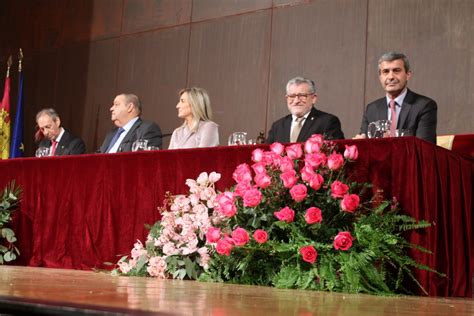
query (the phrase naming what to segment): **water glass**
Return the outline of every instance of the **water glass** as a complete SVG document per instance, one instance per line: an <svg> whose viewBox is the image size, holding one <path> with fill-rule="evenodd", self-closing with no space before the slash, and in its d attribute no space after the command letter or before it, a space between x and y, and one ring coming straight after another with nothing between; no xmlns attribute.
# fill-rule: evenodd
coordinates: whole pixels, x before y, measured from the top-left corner
<svg viewBox="0 0 474 316"><path fill-rule="evenodd" d="M390 120L377 120L379 121L371 122L368 126L367 134L368 138L382 138L390 135L390 127L391 123Z"/></svg>
<svg viewBox="0 0 474 316"><path fill-rule="evenodd" d="M50 151L49 147L45 147L41 146L36 150L35 155L37 157L45 157L49 156L50 152Z"/></svg>
<svg viewBox="0 0 474 316"><path fill-rule="evenodd" d="M247 134L246 132L233 132L229 137L228 141L228 145L243 145L247 144L247 138L246 140Z"/></svg>
<svg viewBox="0 0 474 316"><path fill-rule="evenodd" d="M137 139L132 145L132 150L133 152L138 151L142 151L147 150L148 146L148 140L146 139Z"/></svg>
<svg viewBox="0 0 474 316"><path fill-rule="evenodd" d="M146 150L149 151L153 151L161 149L157 146L147 146Z"/></svg>
<svg viewBox="0 0 474 316"><path fill-rule="evenodd" d="M413 132L411 130L407 129L397 129L395 132L395 136L398 137L409 136L413 136Z"/></svg>

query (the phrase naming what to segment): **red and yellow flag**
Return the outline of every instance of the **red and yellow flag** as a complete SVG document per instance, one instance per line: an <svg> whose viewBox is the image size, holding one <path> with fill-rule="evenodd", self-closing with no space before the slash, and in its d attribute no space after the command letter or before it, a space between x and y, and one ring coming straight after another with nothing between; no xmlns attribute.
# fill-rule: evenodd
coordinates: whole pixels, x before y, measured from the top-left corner
<svg viewBox="0 0 474 316"><path fill-rule="evenodd" d="M11 64L11 55L8 62L7 76L6 74L3 97L0 106L0 159L9 159L10 141L10 81L9 72Z"/></svg>

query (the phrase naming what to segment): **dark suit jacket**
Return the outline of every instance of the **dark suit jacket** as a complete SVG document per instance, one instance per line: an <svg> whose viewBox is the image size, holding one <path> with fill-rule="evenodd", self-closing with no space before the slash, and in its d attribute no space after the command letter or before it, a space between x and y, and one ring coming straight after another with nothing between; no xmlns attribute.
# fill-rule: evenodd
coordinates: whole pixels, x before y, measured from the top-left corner
<svg viewBox="0 0 474 316"><path fill-rule="evenodd" d="M397 125L397 129L407 129L417 137L436 144L437 109L437 105L435 101L425 96L420 95L408 90L402 105ZM368 124L378 120L388 120L388 108L386 100L386 96L367 105L366 110L363 116L360 133L368 134L367 133Z"/></svg>
<svg viewBox="0 0 474 316"><path fill-rule="evenodd" d="M85 145L82 139L73 135L65 129L61 139L58 144L55 151L55 156L72 155L82 154L85 153L86 149ZM46 139L41 140L38 146L41 147L51 147L51 140L44 138Z"/></svg>
<svg viewBox="0 0 474 316"><path fill-rule="evenodd" d="M132 144L138 139L147 139L150 146L162 147L162 135L160 127L156 123L152 122L144 121L139 118L125 136L120 145L117 152L128 152L132 150ZM104 141L99 150L100 153L105 153L110 143L118 128L115 128L107 134Z"/></svg>
<svg viewBox="0 0 474 316"><path fill-rule="evenodd" d="M305 142L312 134L320 134L324 135L326 139L344 139L344 135L341 129L341 125L339 119L335 116L331 114L318 110L313 107L304 123L300 133L296 142ZM273 123L265 143L270 143L277 142L286 143L290 142L290 134L292 119L292 115L290 114L280 119Z"/></svg>

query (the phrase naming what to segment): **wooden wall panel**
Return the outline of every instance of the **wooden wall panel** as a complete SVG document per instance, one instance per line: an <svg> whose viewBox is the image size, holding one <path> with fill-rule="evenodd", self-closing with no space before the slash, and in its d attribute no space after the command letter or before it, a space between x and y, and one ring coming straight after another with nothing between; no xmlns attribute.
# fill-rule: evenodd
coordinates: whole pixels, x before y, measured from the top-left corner
<svg viewBox="0 0 474 316"><path fill-rule="evenodd" d="M76 135L82 135L83 119L87 83L89 68L89 47L90 43L84 43L74 44L60 49L59 56L57 61L58 69L58 74L56 78L55 103L51 106L57 110L61 118L62 125Z"/></svg>
<svg viewBox="0 0 474 316"><path fill-rule="evenodd" d="M323 0L304 5L274 9L272 43L272 57L270 69L270 81L268 111L268 129L273 121L289 113L284 96L286 83L291 78L299 75L313 79L316 83L318 98L316 107L324 111L337 115L341 121L345 136L350 138L354 135L360 126L364 98L365 42L366 20L366 8L363 1L347 1L343 0L333 1Z"/></svg>
<svg viewBox="0 0 474 316"><path fill-rule="evenodd" d="M117 69L119 54L119 39L109 40L93 42L89 48L87 71L84 94L85 100L85 105L83 110L82 131L81 135L86 144L88 152L94 152L99 148L103 141L107 132L114 126L111 122L110 108L116 93L116 87Z"/></svg>
<svg viewBox="0 0 474 316"><path fill-rule="evenodd" d="M239 131L247 131L250 137L255 138L260 130L264 130L268 87L268 74L270 46L271 10L267 10L254 13L198 23L192 25L189 64L189 76L188 85L205 88L210 94L214 117L214 121L220 125L220 144L227 144L228 135L232 132Z"/></svg>
<svg viewBox="0 0 474 316"><path fill-rule="evenodd" d="M24 138L25 152L26 156L33 156L37 147L33 140L36 123L35 118L38 111L44 108L55 107L55 95L57 79L57 64L59 53L57 49L32 55L26 56L23 62L24 86ZM15 76L14 86L17 91L17 76ZM11 100L16 106L17 102L16 97Z"/></svg>
<svg viewBox="0 0 474 316"><path fill-rule="evenodd" d="M171 1L167 0L143 0L139 1L133 0L125 0L124 5L123 26L122 33L126 34L143 31L189 23L191 16L192 0L175 0Z"/></svg>
<svg viewBox="0 0 474 316"><path fill-rule="evenodd" d="M261 0L257 1L253 0L228 0L224 1L220 0L193 0L193 9L192 20L193 22L239 14L252 12L264 9L268 9L272 7L272 0Z"/></svg>
<svg viewBox="0 0 474 316"><path fill-rule="evenodd" d="M306 4L316 0L273 0L273 5L274 7L285 6L292 6L302 4Z"/></svg>
<svg viewBox="0 0 474 316"><path fill-rule="evenodd" d="M187 25L126 37L121 41L118 76L117 93L128 92L137 94L143 102L143 118L157 122L164 133L170 133L182 123L177 117L176 103L178 99L177 92L186 86L187 69L189 44L189 25ZM165 148L168 148L169 136L165 141Z"/></svg>
<svg viewBox="0 0 474 316"><path fill-rule="evenodd" d="M474 132L474 63L474 1L468 0L455 0L451 1L439 0L387 0L385 1L369 1L369 14L367 58L367 91L366 102L382 96L383 92L378 81L376 69L378 59L383 52L392 50L404 52L409 58L413 71L413 76L408 85L415 91L428 96L436 100L438 104L438 134L469 133Z"/></svg>

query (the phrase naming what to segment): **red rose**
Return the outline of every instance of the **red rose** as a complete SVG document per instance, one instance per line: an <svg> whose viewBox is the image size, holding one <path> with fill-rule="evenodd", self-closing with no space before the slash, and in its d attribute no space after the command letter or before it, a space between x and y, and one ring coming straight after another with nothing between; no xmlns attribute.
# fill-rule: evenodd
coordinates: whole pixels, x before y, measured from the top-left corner
<svg viewBox="0 0 474 316"><path fill-rule="evenodd" d="M234 216L237 211L237 209L234 203L234 196L232 192L225 192L218 195L217 198L218 207L217 207L219 212L228 217L230 217Z"/></svg>
<svg viewBox="0 0 474 316"><path fill-rule="evenodd" d="M357 146L353 145L351 146L345 145L344 157L347 159L352 160L356 160L358 157L358 151Z"/></svg>
<svg viewBox="0 0 474 316"><path fill-rule="evenodd" d="M271 178L268 174L264 172L265 173L258 173L254 178L255 184L262 189L268 187L271 183Z"/></svg>
<svg viewBox="0 0 474 316"><path fill-rule="evenodd" d="M327 165L329 169L333 170L337 170L341 168L344 162L343 156L340 154L334 152L328 157L327 161Z"/></svg>
<svg viewBox="0 0 474 316"><path fill-rule="evenodd" d="M223 255L229 256L233 247L232 241L233 240L229 238L225 238L219 240L216 245L216 250L218 254Z"/></svg>
<svg viewBox="0 0 474 316"><path fill-rule="evenodd" d="M296 172L293 168L292 170L288 170L280 174L280 178L283 182L283 184L286 188L290 188L294 186L296 184L297 180L296 176Z"/></svg>
<svg viewBox="0 0 474 316"><path fill-rule="evenodd" d="M211 227L207 230L206 237L207 242L212 243L214 243L218 241L221 236L221 231L219 228Z"/></svg>
<svg viewBox="0 0 474 316"><path fill-rule="evenodd" d="M339 232L337 236L335 237L334 242L334 247L336 250L340 250L338 249L345 251L349 249L352 245L353 238L350 233L351 232L344 231L346 232Z"/></svg>
<svg viewBox="0 0 474 316"><path fill-rule="evenodd" d="M286 146L286 150L287 156L291 159L298 159L303 155L303 151L301 145L302 144L294 144L287 147Z"/></svg>
<svg viewBox="0 0 474 316"><path fill-rule="evenodd" d="M322 211L318 208L314 207L310 207L312 208L307 209L304 217L307 223L311 225L311 224L318 223L322 222Z"/></svg>
<svg viewBox="0 0 474 316"><path fill-rule="evenodd" d="M322 135L318 134L314 134L306 141L304 146L305 148L306 153L312 153L319 152L321 147L323 143L323 139Z"/></svg>
<svg viewBox="0 0 474 316"><path fill-rule="evenodd" d="M253 236L256 242L260 244L262 244L266 242L268 238L268 235L266 231L259 229L258 229L254 232Z"/></svg>
<svg viewBox="0 0 474 316"><path fill-rule="evenodd" d="M244 229L240 227L237 227L232 233L232 240L233 240L235 245L238 246L242 246L248 243L249 239L249 237L248 232Z"/></svg>
<svg viewBox="0 0 474 316"><path fill-rule="evenodd" d="M262 197L262 193L257 189L253 188L245 192L243 198L243 203L245 207L254 207L261 203Z"/></svg>
<svg viewBox="0 0 474 316"><path fill-rule="evenodd" d="M249 166L245 163L237 166L232 176L234 180L238 183L242 183L242 182L246 183L250 183L252 179L251 171Z"/></svg>
<svg viewBox="0 0 474 316"><path fill-rule="evenodd" d="M274 216L281 221L284 221L288 223L293 222L295 214L295 211L289 208L290 207L286 207L280 210L281 211L274 212Z"/></svg>
<svg viewBox="0 0 474 316"><path fill-rule="evenodd" d="M358 195L354 194L346 194L341 201L340 206L341 204L341 209L347 212L351 212L352 213L356 210L359 205L360 199Z"/></svg>
<svg viewBox="0 0 474 316"><path fill-rule="evenodd" d="M307 194L307 187L303 184L296 184L298 185L294 185L290 190L290 194L294 201L299 202L303 201L306 198Z"/></svg>
<svg viewBox="0 0 474 316"><path fill-rule="evenodd" d="M301 248L300 249L300 253L302 256L304 261L312 264L316 261L318 254L316 250L315 250L313 246L309 245L310 246L305 246Z"/></svg>
<svg viewBox="0 0 474 316"><path fill-rule="evenodd" d="M348 192L349 188L347 185L341 182L336 180L331 185L331 196L334 198L343 198L346 193Z"/></svg>

